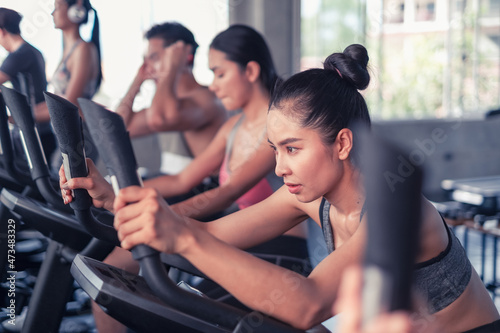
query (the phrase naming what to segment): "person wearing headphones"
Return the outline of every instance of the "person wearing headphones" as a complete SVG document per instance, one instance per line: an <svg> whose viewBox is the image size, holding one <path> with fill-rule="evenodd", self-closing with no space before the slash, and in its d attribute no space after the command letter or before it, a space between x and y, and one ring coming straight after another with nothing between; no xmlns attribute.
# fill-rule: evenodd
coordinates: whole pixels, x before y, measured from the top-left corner
<svg viewBox="0 0 500 333"><path fill-rule="evenodd" d="M48 117L41 117L37 110L46 108L43 92L47 87L47 83L45 71L45 61L41 52L32 45L26 42L21 35L20 24L22 17L18 12L7 8L0 7L0 45L9 53L0 66L0 84L10 81L14 89L28 96L31 105L37 122L37 127L45 154L48 156L56 149L56 140L51 128Z"/></svg>
<svg viewBox="0 0 500 333"><path fill-rule="evenodd" d="M84 98L91 99L99 89L102 79L99 21L96 10L92 6L89 0L55 0L52 14L55 28L62 30L63 44L63 53L62 58L51 79L49 89L54 93L77 105L77 98ZM84 41L80 33L80 27L88 22L90 10L94 12L93 27L90 42ZM85 147L86 155L95 161L97 157L97 151L84 123L84 132L86 138ZM54 154L51 158L51 165L56 171L62 162L60 154ZM49 118L48 108L39 111L40 116Z"/></svg>
<svg viewBox="0 0 500 333"><path fill-rule="evenodd" d="M54 90L54 93L62 96L71 102L77 105L77 98L81 97L91 99L98 90L102 80L101 61L99 31L99 22L96 11L92 7L89 0L56 0L54 10L52 14L54 22L55 28L60 29L63 35L63 57L50 82ZM88 22L90 9L94 11L94 23L90 42L85 42L80 35L80 26Z"/></svg>

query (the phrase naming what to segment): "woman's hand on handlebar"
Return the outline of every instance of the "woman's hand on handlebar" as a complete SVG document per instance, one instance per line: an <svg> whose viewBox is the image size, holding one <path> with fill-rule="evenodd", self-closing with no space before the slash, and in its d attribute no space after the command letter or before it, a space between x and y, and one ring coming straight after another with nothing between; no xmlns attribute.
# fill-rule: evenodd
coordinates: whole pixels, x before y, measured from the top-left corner
<svg viewBox="0 0 500 333"><path fill-rule="evenodd" d="M407 312L400 311L389 313L382 313L362 328L362 288L362 270L360 266L353 266L346 269L343 275L339 291L338 298L334 306L334 312L341 313L338 327L338 332L345 333L413 333L422 332L420 328L416 326L413 320L414 316ZM431 324L425 327L425 331L431 333L435 333L439 331Z"/></svg>
<svg viewBox="0 0 500 333"><path fill-rule="evenodd" d="M191 230L188 219L183 218L174 213L162 196L154 188L143 188L136 186L132 186L120 190L115 200L114 205L115 215L114 226L118 233L118 237L123 248L128 250L139 244L145 244L161 252L170 253L181 253L184 248L188 245L191 234Z"/></svg>
<svg viewBox="0 0 500 333"><path fill-rule="evenodd" d="M98 208L104 208L112 212L113 212L113 203L115 196L112 187L102 176L91 159L87 158L86 160L88 169L88 177L78 177L67 180L63 166L59 169L60 186L63 199L65 204L71 203L73 199L72 190L77 189L86 189L93 200L93 205Z"/></svg>

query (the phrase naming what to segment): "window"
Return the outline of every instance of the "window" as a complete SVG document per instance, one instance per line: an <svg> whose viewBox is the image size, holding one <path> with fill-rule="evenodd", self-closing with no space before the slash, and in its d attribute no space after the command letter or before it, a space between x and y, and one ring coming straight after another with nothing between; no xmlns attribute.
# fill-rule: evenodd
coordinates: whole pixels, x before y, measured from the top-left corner
<svg viewBox="0 0 500 333"><path fill-rule="evenodd" d="M500 106L500 0L475 1L455 0L410 0L358 1L348 2L329 0L302 1L302 69L320 66L325 57L335 51L341 51L351 43L361 43L367 47L370 57L371 84L364 94L374 118L384 119L407 118L437 118L459 116L481 117L485 113Z"/></svg>
<svg viewBox="0 0 500 333"><path fill-rule="evenodd" d="M384 23L403 23L404 21L404 15L405 5L404 0L385 0L384 3L384 8L385 8L383 16Z"/></svg>
<svg viewBox="0 0 500 333"><path fill-rule="evenodd" d="M419 22L420 21L434 21L435 19L435 1L423 0L417 0L415 4L416 5L415 16L415 21Z"/></svg>

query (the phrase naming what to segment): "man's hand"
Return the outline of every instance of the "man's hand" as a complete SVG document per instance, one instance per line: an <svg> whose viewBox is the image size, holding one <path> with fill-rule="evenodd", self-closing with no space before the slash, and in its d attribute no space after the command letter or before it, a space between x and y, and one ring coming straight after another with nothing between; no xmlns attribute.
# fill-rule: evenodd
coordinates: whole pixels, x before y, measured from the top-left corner
<svg viewBox="0 0 500 333"><path fill-rule="evenodd" d="M165 77L171 75L177 75L183 67L189 63L192 50L192 46L181 41L177 41L177 42L164 49L161 59L160 69L159 73L160 77Z"/></svg>

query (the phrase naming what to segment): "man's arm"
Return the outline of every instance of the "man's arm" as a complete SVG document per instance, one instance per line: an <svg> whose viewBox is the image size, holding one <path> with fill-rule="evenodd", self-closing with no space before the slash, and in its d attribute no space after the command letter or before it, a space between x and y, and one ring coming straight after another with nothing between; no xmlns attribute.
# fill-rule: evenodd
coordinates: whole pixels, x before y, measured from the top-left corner
<svg viewBox="0 0 500 333"><path fill-rule="evenodd" d="M146 180L143 186L150 187L157 189L162 196L169 197L186 193L195 186L201 183L203 179L213 173L221 165L224 158L227 136L231 123L226 123L218 132L203 152L198 156L185 168L178 175L166 175Z"/></svg>
<svg viewBox="0 0 500 333"><path fill-rule="evenodd" d="M44 101L35 105L34 109L33 107L35 121L39 123L43 122L47 122L50 121L50 113L49 113L47 105L45 101Z"/></svg>
<svg viewBox="0 0 500 333"><path fill-rule="evenodd" d="M179 80L182 80L183 71L186 71L187 58L191 51L191 46L187 45L182 42L178 42L166 48L162 56L162 62L157 85L157 92L154 97L150 108L145 111L146 121L151 131L157 132L162 131L183 131L196 129L204 126L211 121L215 108L213 94L204 88L195 89L194 93L187 97L181 98L177 95Z"/></svg>
<svg viewBox="0 0 500 333"><path fill-rule="evenodd" d="M146 122L145 113L146 109L138 112L134 112L133 105L136 97L139 93L142 85L149 77L147 74L146 63L144 62L139 69L135 77L126 94L117 108L116 111L122 117L127 128L132 136L137 136L149 134L150 132Z"/></svg>
<svg viewBox="0 0 500 333"><path fill-rule="evenodd" d="M0 84L2 84L6 82L11 80L12 77L15 77L20 70L21 66L21 61L24 59L18 59L20 58L14 56L11 52L4 60L2 64L1 62L0 69Z"/></svg>
<svg viewBox="0 0 500 333"><path fill-rule="evenodd" d="M10 76L5 73L1 71L0 72L0 84L2 84L10 80Z"/></svg>

